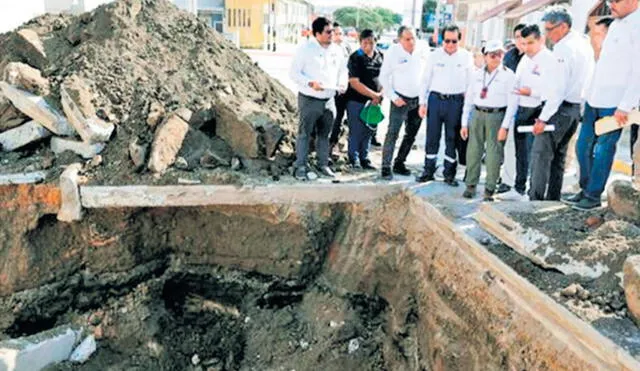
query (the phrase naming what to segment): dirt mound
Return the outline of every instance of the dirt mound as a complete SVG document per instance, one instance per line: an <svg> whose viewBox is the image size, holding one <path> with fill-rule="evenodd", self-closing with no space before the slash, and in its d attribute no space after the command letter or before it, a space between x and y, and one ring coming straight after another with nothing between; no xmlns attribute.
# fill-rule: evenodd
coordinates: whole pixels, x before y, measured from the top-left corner
<svg viewBox="0 0 640 371"><path fill-rule="evenodd" d="M233 157L239 157L247 165L257 162L269 169L268 158L285 167L293 154L293 129L295 125L295 104L292 94L257 67L250 58L197 18L178 9L166 0L119 0L76 17L44 15L29 22L15 32L0 35L0 72L12 62L20 62L35 68L48 80L49 94L44 97L48 104L62 113L61 88L71 80L82 80L90 94L97 118L116 127L103 153L103 163L89 173L92 182L107 184L151 182L153 178L138 173L140 166L131 161L129 147L134 141L149 152L156 128L174 112L190 126L179 155L186 161L179 161L181 169L194 171L200 168L230 167ZM28 170L55 169L79 158L68 155L54 157L48 147L49 138L23 147L17 152L0 154L0 173L7 173ZM0 110L11 128L23 117L8 109L6 100L0 99ZM199 161L205 153L217 161ZM57 171L50 171L50 178L57 176Z"/></svg>

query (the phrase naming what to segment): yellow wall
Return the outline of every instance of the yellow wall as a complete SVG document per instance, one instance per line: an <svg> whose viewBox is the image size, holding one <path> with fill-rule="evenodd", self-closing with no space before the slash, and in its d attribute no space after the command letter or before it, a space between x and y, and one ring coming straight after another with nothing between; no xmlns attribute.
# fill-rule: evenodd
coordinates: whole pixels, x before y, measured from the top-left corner
<svg viewBox="0 0 640 371"><path fill-rule="evenodd" d="M239 32L240 46L246 48L262 48L265 41L264 22L265 18L264 11L264 6L274 2L274 0L226 0L225 9L226 7L225 21L226 31L232 33Z"/></svg>

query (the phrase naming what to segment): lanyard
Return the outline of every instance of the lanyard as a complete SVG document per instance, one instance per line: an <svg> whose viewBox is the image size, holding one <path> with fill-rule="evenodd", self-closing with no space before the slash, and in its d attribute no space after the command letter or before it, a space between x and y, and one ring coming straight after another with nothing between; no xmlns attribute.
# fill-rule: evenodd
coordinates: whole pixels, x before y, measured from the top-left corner
<svg viewBox="0 0 640 371"><path fill-rule="evenodd" d="M488 89L488 88L491 84L497 75L499 71L500 70L496 69L496 72L487 84L485 84L486 78L486 72L488 72L485 67L485 69L483 75L483 85L480 96L481 99L485 99L487 97Z"/></svg>

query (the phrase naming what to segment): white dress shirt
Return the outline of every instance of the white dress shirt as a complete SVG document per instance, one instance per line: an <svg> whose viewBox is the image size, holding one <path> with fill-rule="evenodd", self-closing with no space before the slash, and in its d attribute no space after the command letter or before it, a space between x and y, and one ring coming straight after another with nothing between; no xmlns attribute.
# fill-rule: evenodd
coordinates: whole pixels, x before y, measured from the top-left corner
<svg viewBox="0 0 640 371"><path fill-rule="evenodd" d="M290 70L290 77L298 86L299 93L304 95L321 99L328 99L334 97L339 86L346 90L348 82L347 62L344 58L343 53L343 49L337 45L332 43L326 48L320 45L314 37L313 39L299 47L294 57ZM315 91L308 85L312 80L320 83L326 88L321 91Z"/></svg>
<svg viewBox="0 0 640 371"><path fill-rule="evenodd" d="M626 112L637 106L640 99L640 8L624 18L614 20L609 29L602 46L600 57L596 64L595 70L587 96L587 101L590 106L598 108L617 108Z"/></svg>
<svg viewBox="0 0 640 371"><path fill-rule="evenodd" d="M379 77L380 82L383 88L383 95L392 101L399 99L399 94L408 98L416 98L419 94L419 84L422 65L421 59L422 55L417 49L413 53L409 53L403 48L401 44L392 44L384 54L384 58Z"/></svg>
<svg viewBox="0 0 640 371"><path fill-rule="evenodd" d="M545 85L552 88L547 90L548 94L545 105L540 115L540 120L547 122L557 111L560 106L564 101L578 104L582 103L585 93L587 84L585 83L591 75L594 67L594 53L587 39L571 30L567 35L554 45L553 54L557 61L558 65L557 73L549 73L542 77Z"/></svg>
<svg viewBox="0 0 640 371"><path fill-rule="evenodd" d="M523 88L528 88L532 91L529 96L519 95L519 105L523 107L533 108L537 107L544 101L548 99L547 86L542 78L542 74L556 74L559 67L557 60L553 55L552 52L544 46L537 54L532 57L525 55L518 65L516 72L516 89Z"/></svg>
<svg viewBox="0 0 640 371"><path fill-rule="evenodd" d="M451 55L447 54L443 48L437 48L431 55L426 64L421 84L420 104L427 104L429 93L434 92L445 94L464 94L467 90L471 76L474 69L473 59L471 53L464 49L459 48L457 52Z"/></svg>
<svg viewBox="0 0 640 371"><path fill-rule="evenodd" d="M471 113L475 106L489 108L506 108L506 112L503 120L501 124L502 128L508 129L512 126L517 109L518 103L518 99L514 92L516 81L515 73L500 64L490 75L485 68L476 71L473 75L465 96L465 100L462 117L462 127L468 127L471 119ZM487 93L485 98L480 97L483 86L487 86Z"/></svg>

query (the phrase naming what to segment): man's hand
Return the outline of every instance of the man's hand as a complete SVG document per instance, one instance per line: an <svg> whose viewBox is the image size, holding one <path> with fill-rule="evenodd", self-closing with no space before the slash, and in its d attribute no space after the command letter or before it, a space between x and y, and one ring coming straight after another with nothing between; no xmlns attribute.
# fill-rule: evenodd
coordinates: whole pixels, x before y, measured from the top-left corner
<svg viewBox="0 0 640 371"><path fill-rule="evenodd" d="M382 99L382 94L380 93L375 93L371 98L371 100L372 104L377 105L378 105L381 103Z"/></svg>
<svg viewBox="0 0 640 371"><path fill-rule="evenodd" d="M502 142L507 140L508 133L508 129L502 128L500 128L498 134L497 138L499 142Z"/></svg>
<svg viewBox="0 0 640 371"><path fill-rule="evenodd" d="M615 118L619 127L622 127L627 124L628 120L628 112L623 111L619 109L617 109L614 114L614 118Z"/></svg>
<svg viewBox="0 0 640 371"><path fill-rule="evenodd" d="M534 135L538 135L544 133L545 125L546 127L546 122L543 121L539 119L536 119L533 128L533 133Z"/></svg>
<svg viewBox="0 0 640 371"><path fill-rule="evenodd" d="M393 101L393 104L398 107L401 107L406 105L406 102L401 98L397 98L397 99Z"/></svg>
<svg viewBox="0 0 640 371"><path fill-rule="evenodd" d="M312 89L316 91L320 91L324 90L321 83L316 81L310 81L308 84L308 86L312 88Z"/></svg>
<svg viewBox="0 0 640 371"><path fill-rule="evenodd" d="M346 93L347 88L342 85L339 85L338 88L338 93L341 94L341 95Z"/></svg>
<svg viewBox="0 0 640 371"><path fill-rule="evenodd" d="M466 127L462 127L460 131L461 138L466 141L468 138L468 128Z"/></svg>
<svg viewBox="0 0 640 371"><path fill-rule="evenodd" d="M524 96L530 96L531 94L531 89L528 87L522 87L518 89L516 89L516 94L518 94Z"/></svg>
<svg viewBox="0 0 640 371"><path fill-rule="evenodd" d="M419 106L419 114L420 118L425 118L427 114L427 108L425 104Z"/></svg>

